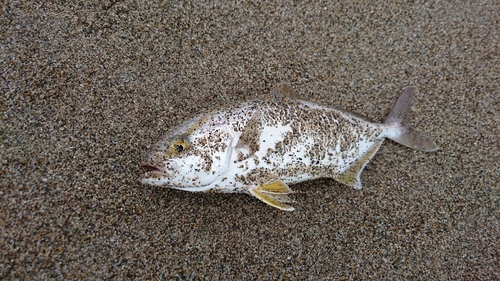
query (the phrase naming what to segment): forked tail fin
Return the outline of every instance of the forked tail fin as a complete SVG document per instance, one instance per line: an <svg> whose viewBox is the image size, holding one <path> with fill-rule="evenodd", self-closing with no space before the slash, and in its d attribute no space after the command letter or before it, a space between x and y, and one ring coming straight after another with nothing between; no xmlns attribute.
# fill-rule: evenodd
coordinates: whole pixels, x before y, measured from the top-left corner
<svg viewBox="0 0 500 281"><path fill-rule="evenodd" d="M405 146L415 149L429 152L434 151L439 149L435 142L421 132L414 129L409 125L410 108L413 101L413 95L416 90L416 87L406 87L401 94L393 106L385 121L388 130L386 137Z"/></svg>

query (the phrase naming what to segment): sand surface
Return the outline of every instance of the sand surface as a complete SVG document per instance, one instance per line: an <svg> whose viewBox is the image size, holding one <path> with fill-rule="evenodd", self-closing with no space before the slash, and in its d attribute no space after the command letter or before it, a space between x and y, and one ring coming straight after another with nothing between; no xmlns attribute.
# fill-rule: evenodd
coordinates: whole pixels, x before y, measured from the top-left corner
<svg viewBox="0 0 500 281"><path fill-rule="evenodd" d="M171 1L2 1L0 13L0 44L1 86L0 113L0 279L45 280L143 279L164 280L500 280L500 60L500 6L498 1L391 1L317 1L279 4L242 1L238 4ZM137 180L140 173L138 164L150 145L171 128L201 112L250 99L269 97L273 88L283 82L293 88L305 99L357 112L382 122L399 92L408 84L419 87L413 109L412 125L433 137L442 149L433 153L416 152L388 140L362 174L364 189L356 190L326 178L292 186L295 212L276 210L245 194L202 194L141 185Z"/></svg>

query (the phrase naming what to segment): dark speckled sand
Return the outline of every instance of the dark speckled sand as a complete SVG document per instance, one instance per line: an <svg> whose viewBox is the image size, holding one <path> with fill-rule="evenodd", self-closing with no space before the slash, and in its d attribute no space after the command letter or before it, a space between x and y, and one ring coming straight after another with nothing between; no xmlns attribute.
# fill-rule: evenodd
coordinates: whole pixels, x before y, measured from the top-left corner
<svg viewBox="0 0 500 281"><path fill-rule="evenodd" d="M0 129L0 279L107 279L316 280L500 280L500 254L500 32L499 1L416 1L410 4L405 1L339 1L275 4L184 3L173 1L146 2L82 0L75 4L64 1L2 1L0 13L1 116ZM296 212L278 211L245 194L197 194L138 184L139 162L150 145L169 129L196 114L234 102L268 96L279 83L289 84L305 99L353 111L383 121L397 95L407 84L419 87L413 110L412 125L432 136L442 149L434 153L415 152L388 140L362 174L364 189L359 191L327 179L293 185Z"/></svg>

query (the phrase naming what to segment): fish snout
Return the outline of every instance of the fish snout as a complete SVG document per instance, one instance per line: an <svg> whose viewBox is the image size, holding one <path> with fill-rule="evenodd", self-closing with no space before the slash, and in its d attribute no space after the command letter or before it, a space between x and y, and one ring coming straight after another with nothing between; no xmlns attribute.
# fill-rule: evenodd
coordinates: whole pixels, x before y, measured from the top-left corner
<svg viewBox="0 0 500 281"><path fill-rule="evenodd" d="M161 168L150 162L142 161L139 165L140 168L146 171L159 171L163 172L163 170Z"/></svg>
<svg viewBox="0 0 500 281"><path fill-rule="evenodd" d="M147 172L153 172L167 174L170 172L168 171L173 171L177 169L178 165L175 161L169 160L158 163L157 163L149 161L144 161L139 164L139 167Z"/></svg>

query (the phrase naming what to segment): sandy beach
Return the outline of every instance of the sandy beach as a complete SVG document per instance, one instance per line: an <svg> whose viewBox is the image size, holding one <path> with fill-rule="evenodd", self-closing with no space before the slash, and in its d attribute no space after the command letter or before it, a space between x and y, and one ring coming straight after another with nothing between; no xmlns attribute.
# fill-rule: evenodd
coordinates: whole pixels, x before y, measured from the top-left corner
<svg viewBox="0 0 500 281"><path fill-rule="evenodd" d="M0 280L500 280L500 6L498 1L393 1L328 1L264 3L255 2L101 1L82 0L71 4L64 1L3 1L0 12L0 63L1 67L0 126ZM441 149L431 153L413 151L388 139L362 174L363 189L356 190L328 178L292 185L295 211L285 212L270 207L245 194L211 194L186 192L139 184L139 163L151 145L167 131L197 114L248 100L268 98L276 86L287 84L306 100L356 112L382 122L401 90L410 85L418 87L410 124L432 137Z"/></svg>

